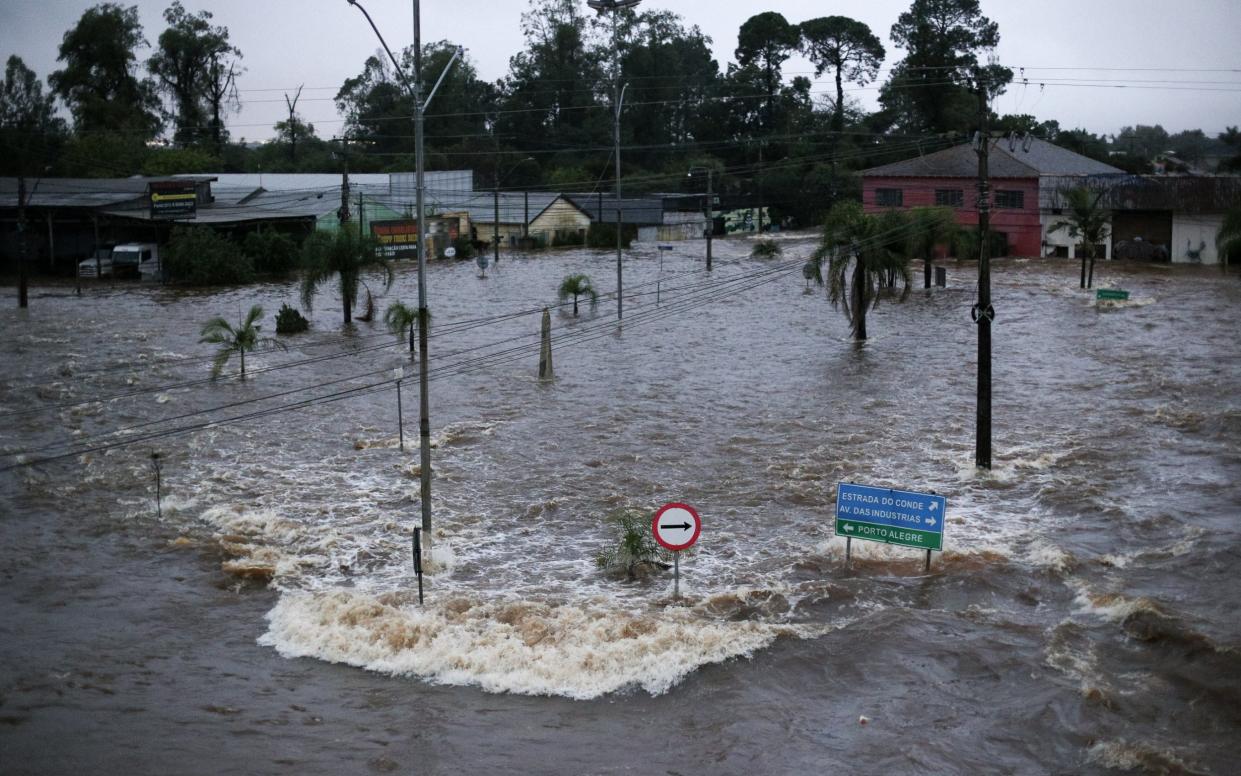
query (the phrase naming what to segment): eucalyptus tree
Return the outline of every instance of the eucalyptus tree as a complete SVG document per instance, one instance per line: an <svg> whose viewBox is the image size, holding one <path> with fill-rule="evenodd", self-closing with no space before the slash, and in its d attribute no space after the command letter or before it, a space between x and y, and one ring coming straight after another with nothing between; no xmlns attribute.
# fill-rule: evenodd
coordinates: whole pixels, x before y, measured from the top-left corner
<svg viewBox="0 0 1241 776"><path fill-rule="evenodd" d="M6 63L3 80L0 84L0 147L9 151L0 155L0 174L31 174L41 171L47 162L54 158L56 148L67 132L65 121L57 116L53 95L44 93L42 83L17 55L10 55Z"/></svg>
<svg viewBox="0 0 1241 776"><path fill-rule="evenodd" d="M187 12L179 0L174 0L163 14L168 27L159 36L156 49L147 62L148 68L175 106L175 140L182 144L189 144L204 138L209 129L218 148L223 133L221 113L226 99L235 93L232 87L236 72L235 60L241 52L229 43L229 31L225 26L211 26L212 14L208 11L200 11L196 16Z"/></svg>
<svg viewBox="0 0 1241 776"><path fill-rule="evenodd" d="M1065 229L1070 237L1081 242L1085 250L1082 257L1080 288L1092 288L1096 246L1105 241L1109 233L1110 213L1099 205L1106 191L1093 192L1086 187L1077 187L1059 192L1064 205L1065 218L1051 225L1048 230L1049 234ZM1089 260L1089 274L1087 274L1087 260Z"/></svg>
<svg viewBox="0 0 1241 776"><path fill-rule="evenodd" d="M260 337L259 332L262 326L256 322L263 317L263 307L254 304L236 328L222 317L214 317L202 327L200 343L220 345L220 349L213 361L211 373L213 378L217 378L234 353L240 356L240 376L245 379L245 353L255 350L259 346L272 346L285 351L288 347L277 339Z"/></svg>
<svg viewBox="0 0 1241 776"><path fill-rule="evenodd" d="M905 212L894 210L874 215L865 214L857 201L838 202L829 213L825 224L820 246L814 255L816 262L828 261L827 283L829 299L834 306L839 306L850 321L852 334L858 342L867 339L866 313L877 306L881 296L878 289L889 284L889 277L894 275L903 285L898 301L905 301L912 290L912 278L909 271L906 242L910 229ZM804 269L805 276L813 274Z"/></svg>
<svg viewBox="0 0 1241 776"><path fill-rule="evenodd" d="M836 100L831 129L839 133L844 127L844 81L864 86L875 79L886 52L882 44L865 23L843 16L827 16L808 20L799 24L800 49L815 66L816 77L831 70L835 78Z"/></svg>
<svg viewBox="0 0 1241 776"><path fill-rule="evenodd" d="M383 278L385 291L391 286L394 276L392 266L378 251L374 240L357 236L353 230L342 228L334 234L320 232L314 234L303 243L302 258L301 300L306 309L311 309L315 292L322 286L335 282L342 301L344 324L352 322L352 310L357 301L359 287L364 284L363 274L378 274Z"/></svg>
<svg viewBox="0 0 1241 776"><path fill-rule="evenodd" d="M69 107L76 133L99 132L132 132L139 142L154 138L162 126L155 84L150 78L139 78L136 72L138 50L149 45L144 37L137 6L123 7L114 3L102 3L86 10L73 28L66 32L59 47L58 59L65 66L49 76L49 84Z"/></svg>

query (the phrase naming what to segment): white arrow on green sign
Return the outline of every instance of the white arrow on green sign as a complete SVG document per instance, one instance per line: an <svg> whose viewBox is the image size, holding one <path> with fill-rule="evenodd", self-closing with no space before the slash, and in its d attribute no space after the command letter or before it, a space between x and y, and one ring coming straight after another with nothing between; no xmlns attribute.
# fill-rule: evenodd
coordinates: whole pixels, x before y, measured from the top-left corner
<svg viewBox="0 0 1241 776"><path fill-rule="evenodd" d="M942 550L946 499L938 495L844 483L838 485L835 531L838 536L930 550Z"/></svg>

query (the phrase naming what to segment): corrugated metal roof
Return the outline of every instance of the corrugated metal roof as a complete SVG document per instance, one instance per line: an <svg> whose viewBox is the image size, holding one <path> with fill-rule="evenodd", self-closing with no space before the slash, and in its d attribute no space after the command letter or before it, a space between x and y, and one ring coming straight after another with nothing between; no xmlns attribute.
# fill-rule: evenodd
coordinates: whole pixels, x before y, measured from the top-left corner
<svg viewBox="0 0 1241 776"><path fill-rule="evenodd" d="M1036 138L999 138L992 141L988 162L989 173L992 178L1029 178L1044 175L1093 175L1122 173L1119 169ZM868 177L950 177L973 178L978 176L978 156L970 142L933 153L865 170L861 174Z"/></svg>
<svg viewBox="0 0 1241 776"><path fill-rule="evenodd" d="M663 223L663 200L659 198L625 198L620 199L621 221L625 224L648 225L659 225ZM606 223L616 223L617 200L604 194L601 201L599 193L586 193L584 194L566 194L565 198L580 208L594 221L602 221ZM599 212L602 206L602 219Z"/></svg>
<svg viewBox="0 0 1241 776"><path fill-rule="evenodd" d="M494 193L481 191L463 195L459 192L442 192L428 189L425 199L428 206L438 212L447 213L468 212L471 221L489 224L495 222L496 207ZM499 224L523 224L528 214L531 223L558 198L560 194L544 192L528 192L528 206L526 194L519 192L499 192ZM401 211L412 204L412 194L386 198L385 204Z"/></svg>
<svg viewBox="0 0 1241 776"><path fill-rule="evenodd" d="M149 182L170 180L168 177L136 177L130 178L91 179L87 178L26 178L27 205L31 207L54 208L79 208L92 209L136 202L144 199ZM1 177L0 182L0 207L17 207L18 177ZM210 181L212 176L185 176L198 181Z"/></svg>
<svg viewBox="0 0 1241 776"><path fill-rule="evenodd" d="M1103 194L1099 201L1100 206L1109 210L1151 210L1190 213L1222 213L1241 205L1241 176L1187 176L1133 175L1120 173L1112 175L1086 176L1047 176L1040 180L1040 208L1048 210L1064 207L1062 192L1073 188L1084 187Z"/></svg>

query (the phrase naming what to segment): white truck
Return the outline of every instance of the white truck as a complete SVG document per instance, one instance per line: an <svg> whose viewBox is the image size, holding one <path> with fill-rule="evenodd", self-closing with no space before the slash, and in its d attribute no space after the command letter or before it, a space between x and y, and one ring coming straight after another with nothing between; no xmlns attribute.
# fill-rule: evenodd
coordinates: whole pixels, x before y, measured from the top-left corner
<svg viewBox="0 0 1241 776"><path fill-rule="evenodd" d="M162 278L159 245L152 243L128 243L117 245L111 249L110 255L105 258L101 256L87 259L79 263L78 270L79 276L85 278L93 278L97 276L136 277L146 280L158 280Z"/></svg>

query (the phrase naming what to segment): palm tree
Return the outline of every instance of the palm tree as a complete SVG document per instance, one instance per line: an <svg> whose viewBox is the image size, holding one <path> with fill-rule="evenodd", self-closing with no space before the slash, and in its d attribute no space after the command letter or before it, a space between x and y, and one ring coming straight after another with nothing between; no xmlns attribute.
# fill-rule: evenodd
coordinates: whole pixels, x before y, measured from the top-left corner
<svg viewBox="0 0 1241 776"><path fill-rule="evenodd" d="M912 209L909 216L912 230L909 236L907 248L909 256L914 257L922 256L924 263L924 289L931 289L932 277L932 260L937 246L951 241L957 230L957 226L953 212L949 207L921 207Z"/></svg>
<svg viewBox="0 0 1241 776"><path fill-rule="evenodd" d="M1222 270L1227 271L1229 264L1229 259L1231 255L1241 254L1241 206L1228 212L1225 216L1216 238L1216 246Z"/></svg>
<svg viewBox="0 0 1241 776"><path fill-rule="evenodd" d="M391 304L386 310L384 319L389 331L400 338L408 331L409 350L411 354L416 352L415 332L418 326L418 308L407 306L398 301ZM427 314L428 326L432 315L428 310Z"/></svg>
<svg viewBox="0 0 1241 776"><path fill-rule="evenodd" d="M1085 249L1082 261L1080 288L1091 288L1093 283L1093 271L1096 246L1107 239L1109 232L1110 213L1098 206L1106 190L1095 193L1084 187L1077 187L1059 192L1064 202L1067 217L1048 227L1049 234L1066 228L1071 238L1081 241ZM1087 259L1089 259L1089 275L1087 275Z"/></svg>
<svg viewBox="0 0 1241 776"><path fill-rule="evenodd" d="M598 295L587 275L581 274L565 276L558 290L558 297L562 302L571 297L573 298L573 316L578 318L578 302L579 296L589 296L592 309L597 306Z"/></svg>
<svg viewBox="0 0 1241 776"><path fill-rule="evenodd" d="M222 317L216 317L208 321L202 329L200 343L221 345L221 348L213 361L212 372L213 379L218 377L233 353L239 353L241 367L240 372L243 380L245 376L245 352L254 350L260 345L271 345L283 350L288 350L284 343L272 338L259 338L260 325L256 323L263 315L263 307L254 304L236 329Z"/></svg>
<svg viewBox="0 0 1241 776"><path fill-rule="evenodd" d="M315 290L337 277L343 306L343 318L346 325L352 321L352 308L356 303L362 273L367 272L381 273L385 281L384 291L390 287L394 279L393 270L387 260L377 253L374 241L357 235L350 230L342 229L333 235L325 233L315 233L303 244L303 273L301 287L301 299L306 309L311 309Z"/></svg>
<svg viewBox="0 0 1241 776"><path fill-rule="evenodd" d="M900 211L891 211L878 215L865 215L859 202L843 201L834 206L828 216L821 245L815 254L815 261L829 260L829 299L834 306L839 304L850 321L852 334L858 341L867 339L866 311L877 306L880 296L877 289L884 285L896 285L889 278L897 278L904 284L899 300L905 301L913 289L905 248L910 230L907 217Z"/></svg>

